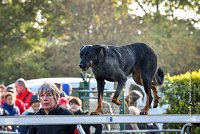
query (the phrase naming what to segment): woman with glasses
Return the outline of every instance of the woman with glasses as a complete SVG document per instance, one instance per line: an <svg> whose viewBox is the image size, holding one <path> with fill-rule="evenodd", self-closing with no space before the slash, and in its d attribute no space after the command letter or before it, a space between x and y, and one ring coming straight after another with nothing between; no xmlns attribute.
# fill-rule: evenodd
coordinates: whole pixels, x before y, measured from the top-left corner
<svg viewBox="0 0 200 134"><path fill-rule="evenodd" d="M82 103L81 99L80 99L77 97L72 97L74 98L70 99L69 103L69 107L70 111L71 111L76 115L89 115L89 114L88 112L84 112L82 109ZM90 128L91 126L95 128L94 133L95 134L101 134L102 132L102 124L81 124L82 127L86 134L90 134L91 132L90 133Z"/></svg>
<svg viewBox="0 0 200 134"><path fill-rule="evenodd" d="M58 105L59 95L60 93L55 84L50 83L46 82L38 89L38 93L42 108L34 115L74 115L67 109L63 108ZM76 129L76 125L38 125L33 125L35 126L31 126L29 130L29 134L73 134L75 129Z"/></svg>

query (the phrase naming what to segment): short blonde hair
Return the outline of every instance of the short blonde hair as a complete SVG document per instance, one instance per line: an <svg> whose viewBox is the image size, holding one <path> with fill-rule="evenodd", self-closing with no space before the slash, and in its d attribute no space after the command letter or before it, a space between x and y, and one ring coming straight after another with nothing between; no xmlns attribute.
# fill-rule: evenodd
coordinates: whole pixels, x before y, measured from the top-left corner
<svg viewBox="0 0 200 134"><path fill-rule="evenodd" d="M43 92L49 93L53 93L52 94L56 102L56 104L59 99L60 95L60 93L58 89L55 85L54 83L45 82L38 88L38 92L39 98Z"/></svg>

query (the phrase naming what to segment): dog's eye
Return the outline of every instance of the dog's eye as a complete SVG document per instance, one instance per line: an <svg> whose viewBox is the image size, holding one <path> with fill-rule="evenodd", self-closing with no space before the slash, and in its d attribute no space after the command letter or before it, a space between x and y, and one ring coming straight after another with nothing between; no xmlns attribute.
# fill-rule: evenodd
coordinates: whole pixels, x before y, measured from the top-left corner
<svg viewBox="0 0 200 134"><path fill-rule="evenodd" d="M89 52L86 52L85 54L86 56L89 55Z"/></svg>
<svg viewBox="0 0 200 134"><path fill-rule="evenodd" d="M83 57L83 54L81 52L80 57Z"/></svg>

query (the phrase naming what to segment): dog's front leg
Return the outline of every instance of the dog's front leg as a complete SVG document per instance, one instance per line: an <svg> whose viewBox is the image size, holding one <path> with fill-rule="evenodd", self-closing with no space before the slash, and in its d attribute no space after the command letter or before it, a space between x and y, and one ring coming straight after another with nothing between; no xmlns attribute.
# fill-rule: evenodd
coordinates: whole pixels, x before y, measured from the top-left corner
<svg viewBox="0 0 200 134"><path fill-rule="evenodd" d="M104 88L104 84L105 84L104 80L97 80L98 95L98 99L97 106L95 110L92 114L98 115L98 114L102 112L102 104L103 98Z"/></svg>
<svg viewBox="0 0 200 134"><path fill-rule="evenodd" d="M117 105L121 105L122 103L122 101L118 99L119 96L121 92L124 87L127 80L127 78L123 79L122 79L119 81L118 82L117 88L113 97L112 98L112 102L116 104Z"/></svg>

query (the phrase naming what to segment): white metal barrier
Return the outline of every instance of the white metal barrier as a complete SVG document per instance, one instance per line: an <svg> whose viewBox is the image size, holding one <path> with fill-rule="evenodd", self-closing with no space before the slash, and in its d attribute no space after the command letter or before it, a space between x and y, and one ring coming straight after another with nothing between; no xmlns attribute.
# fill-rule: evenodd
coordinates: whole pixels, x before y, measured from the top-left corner
<svg viewBox="0 0 200 134"><path fill-rule="evenodd" d="M84 115L67 115L47 116L35 115L29 116L1 116L0 121L0 126L17 125L45 125L50 124L48 125L59 124L99 124L128 123L178 123L191 124L195 124L200 123L200 115L133 115ZM184 133L185 129L184 126L181 133ZM191 125L183 125L187 127Z"/></svg>

